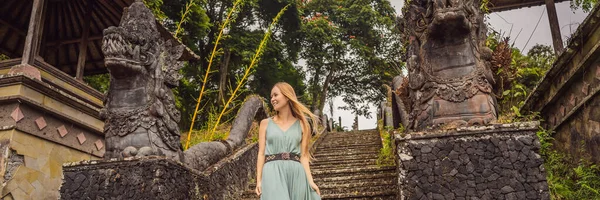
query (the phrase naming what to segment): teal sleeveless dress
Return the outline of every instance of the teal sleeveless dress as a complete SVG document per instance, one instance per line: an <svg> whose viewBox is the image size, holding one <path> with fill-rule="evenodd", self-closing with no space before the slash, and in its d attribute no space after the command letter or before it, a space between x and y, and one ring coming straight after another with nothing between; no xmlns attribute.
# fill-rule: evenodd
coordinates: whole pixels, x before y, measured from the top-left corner
<svg viewBox="0 0 600 200"><path fill-rule="evenodd" d="M299 162L291 160L274 160L264 164L262 175L262 189L261 200L320 200L319 195L310 187L303 165ZM283 130L269 118L269 120L266 131L266 142L265 155L277 154L287 152L293 153L301 155L301 142L302 136L300 123L298 119L288 130Z"/></svg>

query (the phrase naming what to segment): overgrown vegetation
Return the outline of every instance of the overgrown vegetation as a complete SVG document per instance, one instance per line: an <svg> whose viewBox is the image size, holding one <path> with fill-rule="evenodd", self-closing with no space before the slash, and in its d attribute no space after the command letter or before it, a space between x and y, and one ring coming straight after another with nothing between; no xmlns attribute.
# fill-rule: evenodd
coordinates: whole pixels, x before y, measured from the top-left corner
<svg viewBox="0 0 600 200"><path fill-rule="evenodd" d="M509 44L509 39L500 37L498 33L493 32L488 38L487 44L493 51L492 70L495 74L496 85L495 86L499 109L499 123L506 123L520 121L539 120L539 113L522 113L519 108L523 105L527 97L547 71L549 70L556 58L551 46L536 45L525 55ZM600 168L585 158L575 162L570 156L553 148L552 141L552 132L541 128L537 133L541 146L540 153L544 160L547 178L552 199L562 200L579 199L600 199Z"/></svg>
<svg viewBox="0 0 600 200"><path fill-rule="evenodd" d="M586 12L587 12L591 11L598 2L598 0L572 0L570 5L572 9L576 9L580 8Z"/></svg>
<svg viewBox="0 0 600 200"><path fill-rule="evenodd" d="M381 119L377 121L378 125L377 127L382 141L382 147L378 154L378 158L375 163L379 166L391 166L395 165L395 157L394 153L395 153L394 139L393 135L396 133L403 133L404 129L402 126L398 129L394 130L393 127L388 126L384 126L383 120Z"/></svg>
<svg viewBox="0 0 600 200"><path fill-rule="evenodd" d="M529 94L544 75L551 67L556 57L551 47L544 45L535 45L526 55L522 54L520 50L511 46L508 38L503 38L496 32L492 32L489 36L486 42L487 46L493 51L491 65L491 69L494 74L494 78L496 82L494 86L495 90L495 95L498 101L499 110L499 122L504 123L508 123L520 120L529 120L536 116L534 113L521 113L520 108L525 102Z"/></svg>
<svg viewBox="0 0 600 200"><path fill-rule="evenodd" d="M548 184L552 200L553 199L559 200L584 199L600 199L600 167L590 162L588 158L585 158L575 162L569 155L558 151L553 148L552 142L553 140L551 131L541 128L537 133L541 146L540 153L544 160L544 166L546 170Z"/></svg>
<svg viewBox="0 0 600 200"><path fill-rule="evenodd" d="M83 78L84 82L88 84L88 85L102 93L103 93L107 92L110 85L110 75L108 74L97 74L99 75L85 76Z"/></svg>
<svg viewBox="0 0 600 200"><path fill-rule="evenodd" d="M9 57L1 53L0 54L0 61L5 60L11 59Z"/></svg>

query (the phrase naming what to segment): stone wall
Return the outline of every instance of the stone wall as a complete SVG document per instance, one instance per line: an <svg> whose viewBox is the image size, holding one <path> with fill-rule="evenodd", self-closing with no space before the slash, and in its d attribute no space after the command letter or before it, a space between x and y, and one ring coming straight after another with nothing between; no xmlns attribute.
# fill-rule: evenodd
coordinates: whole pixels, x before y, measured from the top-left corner
<svg viewBox="0 0 600 200"><path fill-rule="evenodd" d="M243 191L248 188L249 183L252 178L253 181L256 177L256 164L258 149L257 143L253 143L245 146L230 156L220 161L201 173L207 178L207 190L202 193L207 196L207 199L216 200L228 200L240 198Z"/></svg>
<svg viewBox="0 0 600 200"><path fill-rule="evenodd" d="M111 161L88 161L70 164L64 167L64 180L60 191L62 199L96 199L100 197L104 199L209 199L213 200L230 199L237 199L248 186L249 180L253 178L256 170L256 159L258 147L255 143L243 147L230 156L213 165L201 172L188 168L177 162L161 158L147 158L131 160Z"/></svg>
<svg viewBox="0 0 600 200"><path fill-rule="evenodd" d="M129 199L133 200L160 199L202 199L202 195L200 191L205 191L206 189L204 180L200 174L174 161L161 158L142 158L144 159L120 161L85 161L78 163L73 163L64 167L64 183L60 189L61 199Z"/></svg>
<svg viewBox="0 0 600 200"><path fill-rule="evenodd" d="M549 199L548 187L542 160L538 152L540 145L536 135L537 123L516 123L518 124L496 125L423 133L424 132L410 134L405 137L397 136L396 142L398 151L399 195L402 199L535 199Z"/></svg>
<svg viewBox="0 0 600 200"><path fill-rule="evenodd" d="M7 200L15 199L16 200L28 199L45 200L45 199L54 200L58 199L59 195L58 190L60 186L62 178L62 164L65 162L72 162L86 160L99 159L90 154L49 141L14 129L7 130L0 131L0 138L3 155L3 159L2 166L6 166L3 173L2 182L4 186L1 193L2 199Z"/></svg>
<svg viewBox="0 0 600 200"><path fill-rule="evenodd" d="M50 199L54 200L59 198L59 189L62 178L62 163L99 159L104 155L104 138L102 134L103 121L99 119L98 112L102 105L101 100L95 97L84 97L80 94L85 92L57 87L54 82L44 75L44 82L19 75L5 75L0 73L0 178L1 182L0 199Z"/></svg>

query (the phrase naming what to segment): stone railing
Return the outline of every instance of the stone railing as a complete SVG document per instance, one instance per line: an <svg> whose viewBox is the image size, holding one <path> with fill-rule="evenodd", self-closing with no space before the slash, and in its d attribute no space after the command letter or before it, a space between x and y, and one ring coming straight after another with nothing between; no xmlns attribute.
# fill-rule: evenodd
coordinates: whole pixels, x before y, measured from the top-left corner
<svg viewBox="0 0 600 200"><path fill-rule="evenodd" d="M600 25L596 22L600 21L600 7L596 7L587 17L570 40L566 50L560 55L535 89L531 94L522 108L522 112L538 112L543 119L543 126L547 129L555 132L554 137L554 145L577 160L584 157L588 157L596 163L600 163L600 139L600 92L600 62L597 58L600 54Z"/></svg>

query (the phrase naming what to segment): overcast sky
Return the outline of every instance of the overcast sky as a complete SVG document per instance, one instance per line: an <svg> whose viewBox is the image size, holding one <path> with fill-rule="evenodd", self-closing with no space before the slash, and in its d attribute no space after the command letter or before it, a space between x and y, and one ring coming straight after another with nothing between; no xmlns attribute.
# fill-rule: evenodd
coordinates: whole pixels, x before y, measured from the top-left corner
<svg viewBox="0 0 600 200"><path fill-rule="evenodd" d="M525 8L489 14L486 19L491 24L491 28L501 33L505 36L510 36L511 42L515 43L515 47L519 49L523 52L527 52L530 48L536 44L541 44L552 45L552 39L549 26L548 18L545 6L537 6L535 7ZM563 41L571 35L588 14L580 10L571 10L569 1L556 4L557 13ZM349 111L340 110L336 108L334 110L334 118L337 122L339 116L342 116L342 125L351 130L354 119L354 115ZM359 129L374 129L376 126L376 115L377 109L374 107L370 108L372 116L369 120L364 117L359 117ZM405 0L389 0L399 14ZM333 100L336 107L345 105L340 97ZM329 116L329 106L325 106L325 113Z"/></svg>

